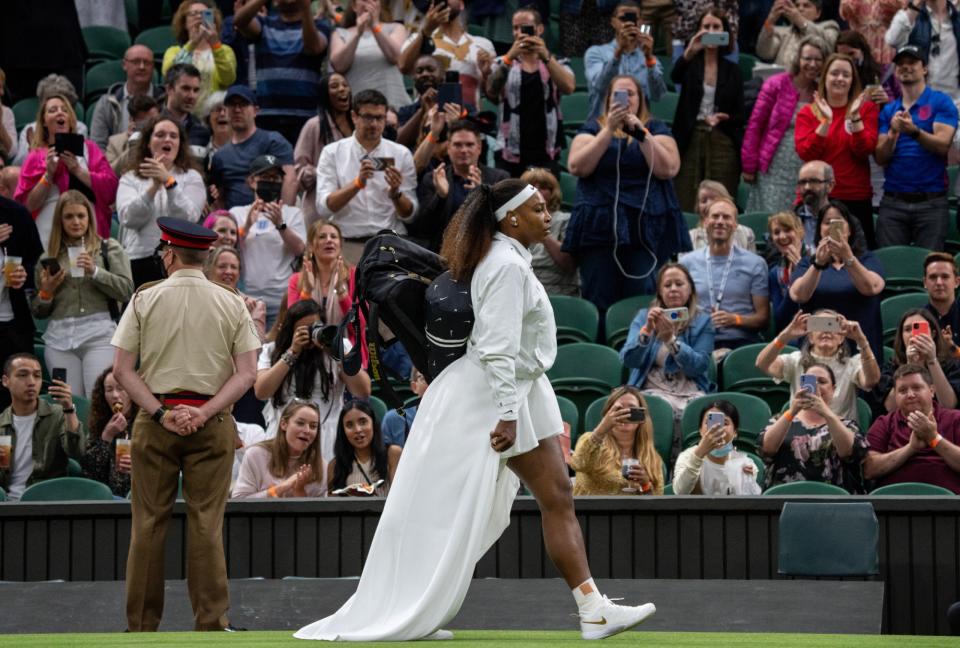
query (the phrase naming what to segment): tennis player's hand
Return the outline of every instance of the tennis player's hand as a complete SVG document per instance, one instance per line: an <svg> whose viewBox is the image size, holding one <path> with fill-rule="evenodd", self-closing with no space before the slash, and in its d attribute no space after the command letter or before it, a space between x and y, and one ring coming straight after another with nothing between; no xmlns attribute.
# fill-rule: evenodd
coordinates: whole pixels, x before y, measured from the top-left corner
<svg viewBox="0 0 960 648"><path fill-rule="evenodd" d="M505 421L501 420L490 434L491 438L491 447L498 452L502 452L510 448L514 445L516 437L516 421Z"/></svg>

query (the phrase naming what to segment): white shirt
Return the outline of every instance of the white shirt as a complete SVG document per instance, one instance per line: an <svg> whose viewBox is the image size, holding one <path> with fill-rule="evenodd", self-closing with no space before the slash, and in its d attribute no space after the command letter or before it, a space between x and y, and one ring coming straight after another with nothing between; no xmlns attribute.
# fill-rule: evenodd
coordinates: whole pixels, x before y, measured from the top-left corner
<svg viewBox="0 0 960 648"><path fill-rule="evenodd" d="M412 155L407 148L385 139L369 153L356 139L354 135L323 146L317 168L317 188L316 192L317 210L320 217L333 220L340 228L344 238L359 238L372 236L383 229L390 229L405 235L406 230L389 195L389 188L383 172L376 172L367 182L366 187L358 192L340 211L332 212L327 206L328 196L335 191L352 184L358 176L361 162L365 157L392 157L396 167L403 177L399 191L412 203L411 217L416 213L418 204L416 194L416 173Z"/></svg>
<svg viewBox="0 0 960 648"><path fill-rule="evenodd" d="M177 183L173 189L160 188L150 200L147 191L153 180L148 178L142 178L129 171L120 178L116 201L121 229L119 239L130 259L141 259L151 256L159 243L161 232L156 223L157 217L166 216L181 218L197 224L206 203L206 189L203 179L197 171L191 169L184 172L171 172Z"/></svg>
<svg viewBox="0 0 960 648"><path fill-rule="evenodd" d="M475 321L468 343L467 354L481 364L494 394L494 398L501 420L517 420L518 400L517 380L534 380L553 366L557 351L554 314L546 292L532 270L530 252L514 239L498 232L494 236L490 250L477 267L470 282Z"/></svg>
<svg viewBox="0 0 960 648"><path fill-rule="evenodd" d="M701 495L759 495L762 490L756 479L758 472L756 467L750 458L736 450L731 451L725 463L718 464L705 458L696 457L694 446L683 451L677 458L673 480L674 493L679 494L691 494L699 481ZM748 465L753 467L753 472L748 474L743 469Z"/></svg>
<svg viewBox="0 0 960 648"><path fill-rule="evenodd" d="M292 273L291 264L295 257L285 244L280 232L269 218L261 214L256 219L242 241L244 291L248 296L263 300L268 307L278 307L286 290L288 281ZM302 212L299 208L282 205L282 217L290 231L297 235L302 241L306 242L306 231ZM251 205L233 207L230 211L239 228L245 226Z"/></svg>
<svg viewBox="0 0 960 648"><path fill-rule="evenodd" d="M934 56L932 52L928 52L928 74L925 83L934 89L948 94L955 103L960 102L960 85L957 72L958 58L958 47L956 35L954 34L948 12L946 18L942 21L929 12L932 34L939 34L939 54ZM907 44L910 34L915 26L914 13L902 8L895 15L884 37L886 43L895 49Z"/></svg>
<svg viewBox="0 0 960 648"><path fill-rule="evenodd" d="M27 481L33 470L33 461L32 448L33 432L37 416L37 410L27 416L22 416L13 415L13 423L16 434L16 444L13 450L13 457L12 470L9 483L8 498L12 500L19 500L26 486Z"/></svg>
<svg viewBox="0 0 960 648"><path fill-rule="evenodd" d="M863 365L861 355L857 354L852 357L848 357L845 362L841 363L835 358L822 358L818 356L812 356L815 361L828 365L834 373L835 379L835 390L830 405L831 410L841 418L858 421L857 388L863 388L860 379L860 373ZM800 388L800 375L804 373L800 365L801 351L797 351L777 356L781 359L783 379L774 379L775 383L787 382L790 387L791 401L793 396Z"/></svg>

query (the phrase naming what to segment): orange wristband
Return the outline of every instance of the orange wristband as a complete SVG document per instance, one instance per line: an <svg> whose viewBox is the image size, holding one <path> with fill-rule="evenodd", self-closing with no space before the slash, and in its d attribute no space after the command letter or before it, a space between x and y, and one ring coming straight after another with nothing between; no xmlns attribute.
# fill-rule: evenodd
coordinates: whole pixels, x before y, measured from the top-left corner
<svg viewBox="0 0 960 648"><path fill-rule="evenodd" d="M651 68L655 67L658 61L655 57L651 56L647 58L646 59L646 67Z"/></svg>
<svg viewBox="0 0 960 648"><path fill-rule="evenodd" d="M735 314L735 325L737 326L741 326L742 324L742 318L739 314Z"/></svg>
<svg viewBox="0 0 960 648"><path fill-rule="evenodd" d="M647 482L641 486L641 492L645 493L649 493L652 489L652 483L648 481L649 482Z"/></svg>
<svg viewBox="0 0 960 648"><path fill-rule="evenodd" d="M46 177L46 174L43 174L39 180L39 184L41 184L49 186L50 184Z"/></svg>
<svg viewBox="0 0 960 648"><path fill-rule="evenodd" d="M377 23L379 24L372 26L372 31L375 33L380 33L383 29L381 24Z"/></svg>
<svg viewBox="0 0 960 648"><path fill-rule="evenodd" d="M512 65L512 61L508 55L504 54L501 58L502 62L506 65L508 66Z"/></svg>
<svg viewBox="0 0 960 648"><path fill-rule="evenodd" d="M50 301L54 298L52 294L42 290L41 289L38 293L38 297L42 300L46 301Z"/></svg>
<svg viewBox="0 0 960 648"><path fill-rule="evenodd" d="M433 144L437 144L438 142L437 138L434 136L432 132L428 132L428 133L426 137L427 141L428 141Z"/></svg>
<svg viewBox="0 0 960 648"><path fill-rule="evenodd" d="M302 300L306 300L310 298L311 297L310 293L305 290L302 290L299 294L300 299Z"/></svg>
<svg viewBox="0 0 960 648"><path fill-rule="evenodd" d="M222 43L218 41L219 42L217 42L211 46L211 49L215 51L221 48L222 47Z"/></svg>
<svg viewBox="0 0 960 648"><path fill-rule="evenodd" d="M355 178L354 183L355 187L359 190L365 189L365 185L361 180L359 176Z"/></svg>
<svg viewBox="0 0 960 648"><path fill-rule="evenodd" d="M789 410L783 414L783 417L787 419L789 421L793 421L794 419L794 414Z"/></svg>
<svg viewBox="0 0 960 648"><path fill-rule="evenodd" d="M274 498L278 498L279 496L276 489L276 486L272 486L267 489L267 493L269 497Z"/></svg>
<svg viewBox="0 0 960 648"><path fill-rule="evenodd" d="M785 346L785 344L781 342L778 338L775 338L773 342L774 346L778 349L783 349Z"/></svg>
<svg viewBox="0 0 960 648"><path fill-rule="evenodd" d="M928 446L932 449L935 449L943 439L942 435L938 434L937 434L935 438L928 442Z"/></svg>

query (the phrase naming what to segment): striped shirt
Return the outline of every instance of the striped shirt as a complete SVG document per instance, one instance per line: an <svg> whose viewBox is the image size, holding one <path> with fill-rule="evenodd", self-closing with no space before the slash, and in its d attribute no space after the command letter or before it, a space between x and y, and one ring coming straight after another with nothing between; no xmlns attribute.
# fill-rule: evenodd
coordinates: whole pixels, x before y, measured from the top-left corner
<svg viewBox="0 0 960 648"><path fill-rule="evenodd" d="M316 114L319 95L319 82L322 75L323 55L305 54L301 22L285 23L279 16L271 15L265 18L259 17L261 33L256 45L257 96L260 109L259 114L266 116L298 116L308 118ZM316 28L328 40L331 31L325 20L315 20Z"/></svg>

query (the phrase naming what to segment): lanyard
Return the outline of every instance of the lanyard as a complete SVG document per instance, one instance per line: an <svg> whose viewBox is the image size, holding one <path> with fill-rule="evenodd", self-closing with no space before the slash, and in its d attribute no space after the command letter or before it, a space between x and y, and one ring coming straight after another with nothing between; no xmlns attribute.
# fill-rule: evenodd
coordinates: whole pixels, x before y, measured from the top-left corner
<svg viewBox="0 0 960 648"><path fill-rule="evenodd" d="M734 253L732 246L727 259L721 279L716 298L714 300L714 293L711 266L711 257L709 253L709 246L704 248L704 254L706 266L706 276L711 310L719 309L725 290L726 285L732 265Z"/></svg>

